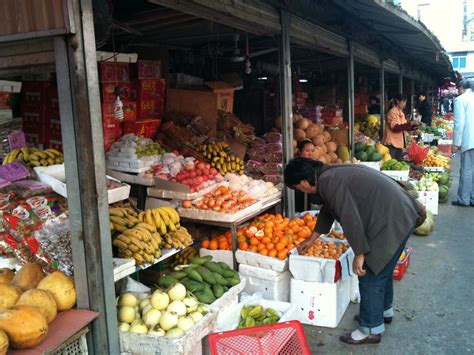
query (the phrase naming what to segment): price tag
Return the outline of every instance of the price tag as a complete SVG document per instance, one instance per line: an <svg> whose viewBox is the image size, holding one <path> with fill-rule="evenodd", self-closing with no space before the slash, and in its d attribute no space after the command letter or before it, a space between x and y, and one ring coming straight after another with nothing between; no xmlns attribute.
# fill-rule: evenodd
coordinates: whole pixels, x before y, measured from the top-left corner
<svg viewBox="0 0 474 355"><path fill-rule="evenodd" d="M10 150L12 151L16 149L26 148L26 142L25 135L23 131L16 131L8 135L8 139Z"/></svg>

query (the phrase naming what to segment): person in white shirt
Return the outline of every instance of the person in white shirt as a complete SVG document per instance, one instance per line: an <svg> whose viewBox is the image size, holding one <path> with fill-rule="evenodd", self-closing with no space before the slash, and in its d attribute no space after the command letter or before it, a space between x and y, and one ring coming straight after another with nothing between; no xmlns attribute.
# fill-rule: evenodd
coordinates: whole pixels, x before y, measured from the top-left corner
<svg viewBox="0 0 474 355"><path fill-rule="evenodd" d="M461 164L458 193L457 194L457 200L453 201L451 205L465 207L470 206L474 207L474 91L474 79L466 80L461 81L461 88L465 91L455 99L454 108L454 131L453 152L461 151Z"/></svg>

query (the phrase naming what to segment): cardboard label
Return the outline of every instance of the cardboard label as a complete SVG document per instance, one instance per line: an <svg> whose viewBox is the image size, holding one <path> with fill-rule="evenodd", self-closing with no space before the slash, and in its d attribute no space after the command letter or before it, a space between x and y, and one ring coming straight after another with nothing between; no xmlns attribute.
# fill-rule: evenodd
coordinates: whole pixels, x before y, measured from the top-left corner
<svg viewBox="0 0 474 355"><path fill-rule="evenodd" d="M26 146L26 140L24 132L20 131L16 131L8 135L8 139L9 145L11 151L18 149L25 148Z"/></svg>

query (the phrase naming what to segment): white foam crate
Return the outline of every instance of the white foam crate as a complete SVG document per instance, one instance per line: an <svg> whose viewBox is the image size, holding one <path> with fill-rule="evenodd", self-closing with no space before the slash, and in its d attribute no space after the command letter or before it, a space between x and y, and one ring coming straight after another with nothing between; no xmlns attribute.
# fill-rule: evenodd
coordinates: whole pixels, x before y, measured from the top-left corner
<svg viewBox="0 0 474 355"><path fill-rule="evenodd" d="M226 316L227 311L229 307L233 307L239 303L239 295L244 289L247 281L245 277L241 277L241 283L231 288L226 292L222 296L209 306L211 310L217 313L217 320L216 324Z"/></svg>
<svg viewBox="0 0 474 355"><path fill-rule="evenodd" d="M345 312L351 300L351 278L341 280L335 284L315 282L308 282L291 278L291 304L296 305L296 313L294 319L299 321L304 324L333 328L337 327Z"/></svg>
<svg viewBox="0 0 474 355"><path fill-rule="evenodd" d="M272 270L282 272L288 269L288 258L281 260L273 257L263 256L259 254L253 252L249 252L240 250L236 250L235 255L236 259L239 264L244 264Z"/></svg>
<svg viewBox="0 0 474 355"><path fill-rule="evenodd" d="M439 191L419 191L418 194L418 201L428 210L435 215L439 214L438 213L438 209Z"/></svg>
<svg viewBox="0 0 474 355"><path fill-rule="evenodd" d="M212 256L212 260L216 262L223 262L229 266L232 270L234 268L233 263L233 252L229 250L212 250L204 248L200 248L200 256L208 256L208 255Z"/></svg>
<svg viewBox="0 0 474 355"><path fill-rule="evenodd" d="M381 170L381 172L397 181L408 181L409 177L409 170Z"/></svg>
<svg viewBox="0 0 474 355"><path fill-rule="evenodd" d="M288 302L290 297L290 280L291 276L289 271L280 272L248 265L242 264L239 267L239 274L246 279L246 285L243 291L248 294L261 293L264 299L279 301Z"/></svg>
<svg viewBox="0 0 474 355"><path fill-rule="evenodd" d="M316 282L333 283L337 282L336 278L338 263L340 264L340 276L343 280L353 275L352 266L354 255L352 248L349 248L345 253L340 256L338 260L329 259L317 257L291 254L290 256L289 267L292 277L295 279L311 282ZM338 244L345 244L348 242L331 238L333 243Z"/></svg>
<svg viewBox="0 0 474 355"><path fill-rule="evenodd" d="M187 355L199 353L202 339L208 335L214 329L216 321L217 314L211 311L192 328L181 337L175 338L164 336L159 337L145 334L141 334L126 332L119 332L120 348L121 353L130 354L161 354L166 355L170 354L177 355Z"/></svg>
<svg viewBox="0 0 474 355"><path fill-rule="evenodd" d="M377 162L360 162L359 164L363 165L376 170L380 171L381 167L381 162L379 161Z"/></svg>
<svg viewBox="0 0 474 355"><path fill-rule="evenodd" d="M220 332L234 330L236 329L240 321L241 313L243 306L254 305L260 305L266 308L272 308L279 312L281 316L279 322L284 322L296 319L296 313L297 307L290 303L277 301L267 300L258 295L253 295L247 298L236 305L227 309L224 317L219 321L217 323L215 332Z"/></svg>

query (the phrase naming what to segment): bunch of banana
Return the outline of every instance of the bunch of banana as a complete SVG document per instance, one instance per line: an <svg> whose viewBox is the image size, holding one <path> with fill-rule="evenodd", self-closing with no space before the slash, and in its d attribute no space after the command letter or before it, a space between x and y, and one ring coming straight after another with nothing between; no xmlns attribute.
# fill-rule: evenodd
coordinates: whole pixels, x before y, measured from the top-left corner
<svg viewBox="0 0 474 355"><path fill-rule="evenodd" d="M170 269L174 269L176 266L181 265L185 265L189 264L192 260L198 257L198 251L194 248L190 246L188 247L187 247L177 254L176 255L175 259L171 265L170 264Z"/></svg>
<svg viewBox="0 0 474 355"><path fill-rule="evenodd" d="M242 175L244 174L244 164L243 160L238 158L234 156L230 156L226 154L224 157L216 157L212 158L211 162L211 166L217 169L222 176L228 173L232 173Z"/></svg>
<svg viewBox="0 0 474 355"><path fill-rule="evenodd" d="M164 248L170 249L173 248L178 249L182 249L192 244L193 240L191 236L185 227L181 227L176 231L171 231L167 233L163 236L164 242Z"/></svg>
<svg viewBox="0 0 474 355"><path fill-rule="evenodd" d="M166 206L147 210L139 213L138 218L140 222L144 222L155 226L158 232L163 236L169 232L176 232L180 227L180 217L178 213L174 208Z"/></svg>
<svg viewBox="0 0 474 355"><path fill-rule="evenodd" d="M203 144L198 148L198 152L204 155L207 159L211 160L213 158L218 156L223 157L229 152L230 152L230 149L227 143L223 142L217 142L219 143L209 144Z"/></svg>
<svg viewBox="0 0 474 355"><path fill-rule="evenodd" d="M111 231L123 232L135 226L140 223L137 212L131 208L119 207L115 207L113 208L109 208L109 212L110 228ZM156 233L156 227L155 230Z"/></svg>
<svg viewBox="0 0 474 355"><path fill-rule="evenodd" d="M56 164L60 164L64 162L64 158L61 152L54 149L47 149L39 152L36 148L22 148L20 149L16 149L11 152L4 157L3 165L14 162L14 161L21 160L28 165L33 167L42 166L47 166Z"/></svg>
<svg viewBox="0 0 474 355"><path fill-rule="evenodd" d="M139 266L147 263L153 263L157 259L161 257L162 253L161 248L163 244L163 239L160 234L156 232L156 227L142 222L130 229L125 230L113 240L112 244L118 248L118 257L123 258L133 258Z"/></svg>
<svg viewBox="0 0 474 355"><path fill-rule="evenodd" d="M274 309L270 308L264 309L262 305L253 306L249 305L242 308L241 315L241 319L238 328L244 328L256 326L261 325L277 323L280 318L279 312Z"/></svg>

